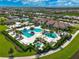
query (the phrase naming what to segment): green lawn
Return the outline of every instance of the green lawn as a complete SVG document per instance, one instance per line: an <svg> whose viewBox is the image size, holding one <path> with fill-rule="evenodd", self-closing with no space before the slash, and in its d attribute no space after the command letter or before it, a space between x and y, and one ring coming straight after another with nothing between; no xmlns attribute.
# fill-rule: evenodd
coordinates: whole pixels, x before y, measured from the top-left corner
<svg viewBox="0 0 79 59"><path fill-rule="evenodd" d="M75 38L67 47L60 51L56 53L43 57L40 59L70 59L71 57L71 55L72 57L74 53L75 55L75 51L76 53L79 49L79 33Z"/></svg>
<svg viewBox="0 0 79 59"><path fill-rule="evenodd" d="M56 53L52 54L48 56L43 57L40 59L69 59L79 48L79 33L75 38L67 47L60 51ZM32 55L36 52L33 51L31 52L18 52L15 48L15 47L12 42L8 41L1 33L0 36L0 57L4 56L3 57L9 56L8 52L10 48L13 48L14 50L14 56L27 56ZM4 26L1 26L0 24L0 31L4 30L8 27Z"/></svg>
<svg viewBox="0 0 79 59"><path fill-rule="evenodd" d="M63 15L75 16L79 16L79 13L60 13Z"/></svg>
<svg viewBox="0 0 79 59"><path fill-rule="evenodd" d="M8 29L7 28L7 26L0 25L0 31Z"/></svg>
<svg viewBox="0 0 79 59"><path fill-rule="evenodd" d="M35 52L34 51L30 52L29 51L27 52L18 52L15 48L15 47L12 42L7 40L1 33L0 36L0 57L4 57L9 56L8 51L11 49L9 48L13 48L14 52L14 56L27 56L35 54ZM4 30L8 27L5 26L0 25L0 31Z"/></svg>
<svg viewBox="0 0 79 59"><path fill-rule="evenodd" d="M77 24L73 27L77 27L75 28L79 29L79 24Z"/></svg>
<svg viewBox="0 0 79 59"><path fill-rule="evenodd" d="M78 30L79 30L79 24L77 24L75 25L69 28L71 29L67 31L70 33L73 34Z"/></svg>
<svg viewBox="0 0 79 59"><path fill-rule="evenodd" d="M72 30L71 33L74 34L78 29L79 31L79 24L77 24L73 26L74 27L70 29Z"/></svg>

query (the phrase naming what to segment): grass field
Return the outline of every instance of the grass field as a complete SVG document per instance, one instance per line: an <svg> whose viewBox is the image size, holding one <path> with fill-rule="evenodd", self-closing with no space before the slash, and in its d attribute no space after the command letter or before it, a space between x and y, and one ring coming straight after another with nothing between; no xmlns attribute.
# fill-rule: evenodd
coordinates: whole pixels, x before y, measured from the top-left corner
<svg viewBox="0 0 79 59"><path fill-rule="evenodd" d="M7 26L0 25L0 31L6 30L7 28Z"/></svg>
<svg viewBox="0 0 79 59"><path fill-rule="evenodd" d="M79 33L74 39L67 47L60 51L56 53L43 57L40 59L70 59L73 55L74 54L79 50Z"/></svg>
<svg viewBox="0 0 79 59"><path fill-rule="evenodd" d="M78 29L79 31L79 24L75 24L77 25L74 25L74 27L70 29L72 30L71 33L74 34Z"/></svg>
<svg viewBox="0 0 79 59"><path fill-rule="evenodd" d="M8 41L0 32L0 57L5 57L9 56L8 51L11 49L9 48L13 48L14 52L14 56L25 56L34 55L36 53L34 51L30 52L29 51L25 52L18 52L15 48L15 47L11 41ZM5 26L0 25L0 31L5 30L8 28Z"/></svg>
<svg viewBox="0 0 79 59"><path fill-rule="evenodd" d="M60 13L63 15L75 16L79 16L79 13Z"/></svg>
<svg viewBox="0 0 79 59"><path fill-rule="evenodd" d="M67 47L60 51L56 53L40 58L42 59L69 59L79 48L79 33L75 38ZM15 47L12 42L8 41L1 33L0 35L0 57L4 57L9 56L8 52L10 48L13 48L14 52L14 56L26 56L33 55L35 52L34 51L30 52L26 51L28 52L18 52L15 48ZM0 31L5 30L6 30L7 27L5 26L1 26L0 24Z"/></svg>

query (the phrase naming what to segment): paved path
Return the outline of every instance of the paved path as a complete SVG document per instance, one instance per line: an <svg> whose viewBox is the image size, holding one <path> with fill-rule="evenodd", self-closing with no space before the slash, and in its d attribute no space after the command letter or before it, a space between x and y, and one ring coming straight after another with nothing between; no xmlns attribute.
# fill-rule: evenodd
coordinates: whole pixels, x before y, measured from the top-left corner
<svg viewBox="0 0 79 59"><path fill-rule="evenodd" d="M67 41L64 45L60 46L63 48L67 46L76 36L79 32L79 29L78 32L77 30L75 34L74 34L70 40L71 41ZM33 59L37 57L38 57L38 55L34 55L32 56L20 57L16 57L13 59ZM40 55L40 57L46 56L50 54L52 54L61 50L59 47L57 50L51 50L47 53L43 54ZM8 58L0 57L0 59L10 59Z"/></svg>

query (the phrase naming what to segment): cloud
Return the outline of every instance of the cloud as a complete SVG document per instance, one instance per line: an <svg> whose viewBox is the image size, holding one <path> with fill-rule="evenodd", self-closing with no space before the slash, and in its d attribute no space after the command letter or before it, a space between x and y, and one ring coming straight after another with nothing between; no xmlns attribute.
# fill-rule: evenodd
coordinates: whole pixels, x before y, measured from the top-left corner
<svg viewBox="0 0 79 59"><path fill-rule="evenodd" d="M57 0L57 6L64 7L69 7L74 6L74 2L73 4L72 0Z"/></svg>
<svg viewBox="0 0 79 59"><path fill-rule="evenodd" d="M28 2L39 2L48 1L50 0L23 0L21 1Z"/></svg>
<svg viewBox="0 0 79 59"><path fill-rule="evenodd" d="M9 3L13 2L15 4L16 2L16 5L21 4L20 6L26 6L31 7L29 6L37 7L35 6L39 7L37 6L44 7L42 6L49 7L57 7L60 6L60 7L64 6L62 7L67 6L65 7L74 6L79 6L79 0L4 0L0 0L1 4L2 2L3 1L3 3L5 6L4 1L8 1L5 3L9 2Z"/></svg>
<svg viewBox="0 0 79 59"><path fill-rule="evenodd" d="M30 6L43 6L52 7L56 7L61 6L59 7L66 6L66 7L69 6L67 7L72 6L78 5L79 1L79 0L20 0L22 4Z"/></svg>
<svg viewBox="0 0 79 59"><path fill-rule="evenodd" d="M70 0L75 3L79 3L79 0Z"/></svg>
<svg viewBox="0 0 79 59"><path fill-rule="evenodd" d="M13 0L13 2L19 2L21 0Z"/></svg>
<svg viewBox="0 0 79 59"><path fill-rule="evenodd" d="M47 1L49 0L22 0L20 1L24 4L31 4L32 3L34 5L38 3L39 5L40 3L38 2L42 2Z"/></svg>
<svg viewBox="0 0 79 59"><path fill-rule="evenodd" d="M12 0L8 0L6 1L10 1Z"/></svg>
<svg viewBox="0 0 79 59"><path fill-rule="evenodd" d="M17 2L21 0L7 0L5 1L12 2ZM3 1L4 1L5 0L3 0Z"/></svg>

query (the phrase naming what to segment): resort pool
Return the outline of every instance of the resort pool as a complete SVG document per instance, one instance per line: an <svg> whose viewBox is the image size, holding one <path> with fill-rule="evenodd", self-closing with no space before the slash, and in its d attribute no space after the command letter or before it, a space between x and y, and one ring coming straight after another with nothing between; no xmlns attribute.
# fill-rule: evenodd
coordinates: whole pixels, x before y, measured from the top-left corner
<svg viewBox="0 0 79 59"><path fill-rule="evenodd" d="M23 30L21 31L24 36L28 37L28 38L33 36L33 34L26 32L28 31Z"/></svg>
<svg viewBox="0 0 79 59"><path fill-rule="evenodd" d="M40 47L41 45L41 43L36 43L36 47Z"/></svg>
<svg viewBox="0 0 79 59"><path fill-rule="evenodd" d="M44 35L47 35L45 36L52 38L56 38L57 37L56 33L48 33Z"/></svg>
<svg viewBox="0 0 79 59"><path fill-rule="evenodd" d="M39 28L35 28L34 31L39 32L41 32L43 30Z"/></svg>
<svg viewBox="0 0 79 59"><path fill-rule="evenodd" d="M43 47L45 45L43 43L39 42L35 43L35 46L38 47Z"/></svg>
<svg viewBox="0 0 79 59"><path fill-rule="evenodd" d="M33 36L35 33L36 32L41 32L43 30L39 28L36 28L33 30L27 29L29 30L25 29L24 29L21 31L24 36L28 37L28 38ZM32 33L31 34L31 32L32 32Z"/></svg>

